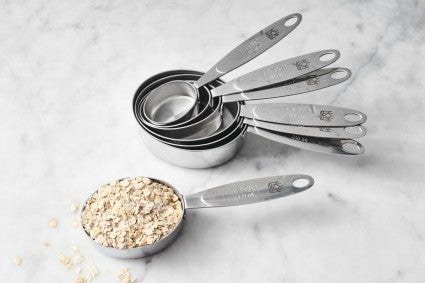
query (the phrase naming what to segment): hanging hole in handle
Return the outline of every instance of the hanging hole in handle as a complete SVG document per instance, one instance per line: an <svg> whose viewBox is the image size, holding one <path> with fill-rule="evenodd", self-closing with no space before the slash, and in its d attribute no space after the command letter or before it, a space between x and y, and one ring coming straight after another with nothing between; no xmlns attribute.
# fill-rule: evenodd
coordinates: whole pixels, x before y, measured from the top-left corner
<svg viewBox="0 0 425 283"><path fill-rule="evenodd" d="M356 113L347 113L349 114L345 114L344 117L347 121L353 122L357 122L361 121L362 117L360 114Z"/></svg>
<svg viewBox="0 0 425 283"><path fill-rule="evenodd" d="M357 126L352 126L354 127L348 127L344 128L345 132L346 132L353 135L358 135L362 133L363 133L363 129L361 127Z"/></svg>
<svg viewBox="0 0 425 283"><path fill-rule="evenodd" d="M357 154L361 153L362 149L356 142L352 141L347 141L342 144L342 150L350 154Z"/></svg>
<svg viewBox="0 0 425 283"><path fill-rule="evenodd" d="M298 17L296 16L292 16L294 17L291 17L285 21L284 25L288 27L292 26L293 25L298 21Z"/></svg>
<svg viewBox="0 0 425 283"><path fill-rule="evenodd" d="M344 70L338 70L331 74L331 78L334 79L341 79L345 78L348 74L348 72Z"/></svg>
<svg viewBox="0 0 425 283"><path fill-rule="evenodd" d="M294 180L292 184L294 187L299 188L303 188L307 187L310 183L310 180L305 178L301 178Z"/></svg>
<svg viewBox="0 0 425 283"><path fill-rule="evenodd" d="M333 60L331 59L335 58L336 54L333 52L329 52L327 53L326 53L320 56L319 59L319 60L323 62Z"/></svg>

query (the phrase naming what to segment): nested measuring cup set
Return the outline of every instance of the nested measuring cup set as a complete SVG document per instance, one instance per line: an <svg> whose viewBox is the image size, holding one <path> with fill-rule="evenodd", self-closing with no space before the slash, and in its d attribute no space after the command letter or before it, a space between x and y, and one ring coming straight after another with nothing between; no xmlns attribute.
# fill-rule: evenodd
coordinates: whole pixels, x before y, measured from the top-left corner
<svg viewBox="0 0 425 283"><path fill-rule="evenodd" d="M295 95L314 91L338 84L348 79L352 75L348 68L327 67L338 59L340 55L337 50L323 50L284 60L251 72L228 82L224 82L220 77L251 60L271 47L297 27L301 20L301 14L292 14L276 22L257 33L241 44L222 59L206 73L190 70L173 70L154 75L142 83L134 95L133 110L144 142L155 155L166 161L180 166L194 168L204 168L220 165L235 156L243 144L244 137L248 132L283 144L326 153L353 155L361 154L364 150L363 146L353 139L363 137L367 131L362 125L366 120L366 115L356 110L324 105L286 103L264 103L266 99ZM313 187L314 181L310 175L296 174L253 179L224 185L209 189L189 195L183 195L172 185L159 179L149 178L155 182L165 185L173 191L181 204L182 212L172 229L154 243L123 249L98 244L85 229L86 234L100 251L111 256L121 258L137 258L157 253L172 244L182 230L187 211L192 209L244 205L266 201L293 195ZM108 214L104 216L114 220L120 216ZM82 211L88 206L86 201Z"/></svg>
<svg viewBox="0 0 425 283"><path fill-rule="evenodd" d="M267 50L295 29L301 21L301 15L297 13L283 18L257 33L238 46L204 74L200 72L189 70L177 70L160 73L144 81L133 96L133 112L140 126L141 136L148 147L156 156L168 162L179 166L193 168L204 168L220 165L235 156L242 145L244 137L247 132L287 145L320 152L337 154L356 155L363 153L364 147L354 139L362 137L366 134L366 130L362 125L366 120L366 114L356 110L325 105L286 103L264 103L267 99L295 95L314 91L338 84L348 79L351 75L350 69L337 67L327 67L340 58L340 53L333 49L318 51L277 62L239 77L225 83L220 77L253 59Z"/></svg>

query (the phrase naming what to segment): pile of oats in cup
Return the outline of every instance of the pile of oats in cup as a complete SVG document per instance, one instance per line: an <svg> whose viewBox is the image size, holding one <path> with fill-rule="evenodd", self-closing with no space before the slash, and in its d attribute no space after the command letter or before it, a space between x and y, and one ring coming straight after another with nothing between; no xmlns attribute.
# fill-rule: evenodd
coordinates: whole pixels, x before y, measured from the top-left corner
<svg viewBox="0 0 425 283"><path fill-rule="evenodd" d="M88 199L83 209L81 219L83 228L90 237L100 245L121 249L126 249L140 247L152 244L160 240L172 231L180 220L183 213L182 205L179 198L172 189L165 185L154 181L146 177L135 177L133 178L126 178L103 185Z"/></svg>

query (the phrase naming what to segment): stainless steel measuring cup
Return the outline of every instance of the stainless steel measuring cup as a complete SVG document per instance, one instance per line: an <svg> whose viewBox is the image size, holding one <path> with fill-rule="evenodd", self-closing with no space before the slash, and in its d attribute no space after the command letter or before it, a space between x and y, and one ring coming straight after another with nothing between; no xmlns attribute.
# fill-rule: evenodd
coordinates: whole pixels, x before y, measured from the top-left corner
<svg viewBox="0 0 425 283"><path fill-rule="evenodd" d="M179 166L190 168L205 168L217 166L226 162L235 156L243 145L244 137L247 132L253 133L258 135L267 134L269 139L282 143L307 149L330 153L347 154L361 154L364 150L363 146L358 142L348 139L321 139L301 136L297 135L281 134L272 131L268 131L244 124L243 118L239 117L239 113L241 108L239 103L226 103L225 106L229 111L224 111L224 121L231 121L225 123L228 128L219 130L218 134L214 134L206 138L190 140L189 141L177 140L167 141L159 137L142 123L138 122L140 126L139 131L144 142L153 154L169 163ZM133 101L133 109L137 117L137 101L141 100L149 91L149 87L155 87L155 81L162 76L159 74L143 82L136 92ZM180 71L173 71L174 75ZM355 147L346 149L347 146Z"/></svg>
<svg viewBox="0 0 425 283"><path fill-rule="evenodd" d="M251 85L257 88L260 86L270 86L274 83L296 79L295 87L285 84L286 90L285 95L292 95L315 90L339 83L349 78L350 72L344 69L321 70L321 68L335 62L339 57L339 52L335 50L323 50L283 61L250 73L239 78L233 81L240 82L245 87L240 90L249 90ZM190 138L206 136L215 132L220 122L220 115L212 115L201 122L183 127L173 127L161 128L150 123L149 112L158 105L165 101L157 91L158 89L162 89L162 85L158 84L157 87L150 91L146 98L142 101L141 112L141 118L145 124L150 124L151 129L159 134L172 138ZM236 96L238 101L249 100L252 96L255 99L264 98L272 98L277 96L276 92L271 92L266 90L262 90L246 95L243 94ZM222 91L216 92L222 88L226 90L229 83L225 84L211 90L213 96L218 93L215 97L219 97L228 93ZM345 77L337 79L328 79L326 75L330 78L336 73L340 73L345 72ZM285 67L299 64L304 61L307 62L305 67ZM167 89L173 86L173 81L162 84ZM324 60L319 59L330 54L334 55ZM277 69L281 70L279 74L272 75L269 73L276 73ZM173 104L166 104L170 107L173 105L178 108L177 102ZM235 101L235 95L233 96L227 101ZM324 80L320 80L321 75L325 76ZM279 86L280 94L283 86ZM182 98L185 95L177 95ZM267 93L272 96L267 97ZM164 109L165 116L167 111ZM302 82L306 82L307 86Z"/></svg>
<svg viewBox="0 0 425 283"><path fill-rule="evenodd" d="M176 80L160 86L156 89L152 90L152 95L148 95L144 107L144 114L150 123L158 125L174 124L185 120L192 115L193 110L196 108L198 97L198 88L216 79L253 59L270 48L286 36L299 25L302 18L301 14L296 13L285 17L268 26L251 37L242 43L229 53L200 78L191 84L185 81Z"/></svg>
<svg viewBox="0 0 425 283"><path fill-rule="evenodd" d="M348 68L335 67L333 68L323 68L295 78L276 85L270 88L253 91L249 91L233 94L229 94L221 96L224 103L228 102L245 101L246 103L250 103L250 101L257 100L274 98L290 96L315 91L342 83L351 77L351 72Z"/></svg>
<svg viewBox="0 0 425 283"><path fill-rule="evenodd" d="M135 97L135 101L133 101L133 107L135 110L135 115L139 122L147 126L147 127L160 130L165 129L183 127L197 123L213 113L221 104L221 98L212 98L209 89L219 86L222 83L219 79L204 86L199 89L199 113L186 121L171 125L156 125L149 122L143 114L142 104L145 97ZM150 90L154 89L158 86L177 79L182 80L193 81L199 78L202 73L188 70L182 70L181 74L177 74L173 71L161 73L164 76L159 77L146 86L145 88Z"/></svg>
<svg viewBox="0 0 425 283"><path fill-rule="evenodd" d="M341 53L337 50L329 49L315 52L280 61L253 71L230 81L212 90L212 97L221 96L275 86L281 83L286 82L301 76L307 75L312 72L316 71L333 63L339 59Z"/></svg>
<svg viewBox="0 0 425 283"><path fill-rule="evenodd" d="M180 149L180 150L204 152L217 147L221 147L244 135L246 131L251 133L282 144L318 152L326 153L350 155L358 155L364 153L364 148L361 144L354 140L348 139L333 139L310 136L304 136L296 134L291 134L283 132L279 132L262 128L255 126L247 125L244 120L239 120L237 127L230 127L231 132L228 134L206 143L191 145L183 145L165 141L157 137L151 133L151 136L156 138L159 141L169 146ZM151 151L155 152L158 147L154 145L150 147ZM170 152L170 150L165 150L165 152Z"/></svg>
<svg viewBox="0 0 425 283"><path fill-rule="evenodd" d="M361 125L342 127L310 127L289 125L260 121L243 117L242 119L242 123L248 125L276 132L303 136L338 139L354 139L362 137L367 134L366 128ZM198 138L194 136L190 138L172 138L172 136L160 134L161 132L150 129L146 129L149 133L157 138L170 144L178 145L190 145L195 146L207 144L219 140L223 137L228 135L232 130L238 124L240 108L238 104L234 103L229 103L224 106L222 110L221 119L222 122L219 129L211 135L204 135Z"/></svg>
<svg viewBox="0 0 425 283"><path fill-rule="evenodd" d="M263 121L292 125L298 125L324 127L352 127L365 122L366 116L362 113L355 110L325 106L312 105L290 104L274 104L274 106L260 104L254 109L253 105L240 107L247 110L242 112L242 116ZM165 139L177 139L192 140L198 138L207 137L216 132L222 121L219 109L215 107L214 111L203 120L180 127L169 127L165 128L153 127L148 127L159 136ZM289 85L280 87L286 89L285 94L288 95L315 90L328 86L335 83L334 81L340 82L344 79L334 79L329 83L327 82L335 72L346 71L341 68L336 68L326 73L323 69L320 73L324 73L325 78L323 79L319 76L314 75L316 82L324 81L324 83L314 86L314 88L304 87L305 89L297 84L301 83L305 84L305 81L297 82L293 88ZM320 132L316 131L322 137L326 137L333 138L337 137L354 138L364 135L365 131L360 130L355 132L345 131L323 131L322 128ZM319 122L312 124L311 119L307 119L307 115L312 114L314 110L316 116L322 115ZM346 116L349 112L353 118L359 118L352 121L348 120L342 115L344 110ZM146 119L142 112L141 119L146 125ZM286 115L286 119L278 119L278 116L282 118ZM252 97L248 92L246 98ZM307 131L312 135L315 131ZM290 118L293 116L299 117L297 119ZM224 100L228 96L222 96ZM253 94L258 96L257 91ZM306 114L300 112L311 112ZM237 98L243 99L239 95ZM274 126L273 130L278 130ZM301 130L297 128L297 133ZM204 91L209 92L208 88ZM326 114L331 116L325 117ZM147 87L155 87L153 85ZM320 106L320 110L316 109ZM344 73L349 75L349 72ZM291 130L291 127L286 128Z"/></svg>
<svg viewBox="0 0 425 283"><path fill-rule="evenodd" d="M363 136L366 130L362 127L354 127L353 131L346 131L348 127L357 125L363 123L367 117L363 113L353 110L341 108L335 108L328 106L324 106L295 104L279 104L291 106L288 108L282 108L278 114L283 118L289 119L289 124L316 126L321 127L316 129L309 127L281 127L289 131L288 133L298 134L302 134L315 136L316 131L317 137L338 138L355 138ZM181 144L196 144L205 143L206 139L210 141L216 138L219 135L216 133L209 137L190 139L175 139L160 134L156 131L153 132L155 136L164 140ZM268 112L269 107L276 107L270 104L264 105L255 105L239 106L243 108L247 107L255 110L246 111L252 116L246 115L250 118L259 118L253 116L248 112L262 112ZM149 88L156 88L155 80L148 80L146 84L141 85L144 93L149 91ZM280 131L276 128L279 125L265 123L261 123L263 128L275 131ZM354 121L350 121L345 119L346 114L354 114L358 119ZM235 111L239 112L236 107L231 107L235 116L233 116L236 120L237 116ZM141 98L143 95L140 88L135 96ZM340 129L333 129L329 125L344 127ZM312 116L316 121L311 121L308 116ZM246 119L245 121L253 125L251 120ZM225 127L233 123L233 120L230 124L224 123ZM299 118L307 119L305 121L299 120ZM255 126L260 127L258 122ZM336 115L337 111L340 114Z"/></svg>
<svg viewBox="0 0 425 283"><path fill-rule="evenodd" d="M219 207L234 206L258 203L292 195L306 190L313 186L314 180L310 175L294 174L294 175L276 176L247 180L228 184L216 187L186 196L183 196L175 187L164 181L150 177L150 179L172 188L181 201L183 213L175 227L169 234L155 243L145 246L127 249L119 249L111 247L106 247L97 243L91 239L83 227L85 233L100 252L112 257L121 258L139 258L159 252L169 246L178 236L182 230L186 215L186 210L190 209Z"/></svg>

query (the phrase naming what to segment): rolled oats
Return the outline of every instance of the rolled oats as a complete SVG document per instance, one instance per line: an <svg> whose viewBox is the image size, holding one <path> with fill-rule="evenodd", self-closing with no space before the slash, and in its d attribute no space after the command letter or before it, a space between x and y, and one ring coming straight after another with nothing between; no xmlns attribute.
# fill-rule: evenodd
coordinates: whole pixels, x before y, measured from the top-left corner
<svg viewBox="0 0 425 283"><path fill-rule="evenodd" d="M74 200L71 204L70 208L71 212L76 212L79 206L77 202L75 201Z"/></svg>
<svg viewBox="0 0 425 283"><path fill-rule="evenodd" d="M129 272L128 268L126 268L124 269L118 273L117 277L120 283L131 283L136 281L136 279L132 278L131 274Z"/></svg>
<svg viewBox="0 0 425 283"><path fill-rule="evenodd" d="M44 246L49 246L49 242L47 241L43 241L42 244Z"/></svg>
<svg viewBox="0 0 425 283"><path fill-rule="evenodd" d="M77 264L81 263L84 259L84 257L79 254L78 254L72 258L72 262L73 264Z"/></svg>
<svg viewBox="0 0 425 283"><path fill-rule="evenodd" d="M57 227L57 219L53 218L52 217L49 221L48 226L49 224L49 227L53 228Z"/></svg>
<svg viewBox="0 0 425 283"><path fill-rule="evenodd" d="M94 278L98 273L98 271L96 267L94 266L90 266L89 270L89 274L91 278Z"/></svg>
<svg viewBox="0 0 425 283"><path fill-rule="evenodd" d="M85 283L85 280L81 275L77 275L75 282L78 283Z"/></svg>
<svg viewBox="0 0 425 283"><path fill-rule="evenodd" d="M20 265L22 262L21 258L18 256L17 255L14 259L14 263L17 265Z"/></svg>
<svg viewBox="0 0 425 283"><path fill-rule="evenodd" d="M73 264L70 257L68 257L62 254L59 258L59 262L63 264L66 268L68 270L72 269L73 265Z"/></svg>
<svg viewBox="0 0 425 283"><path fill-rule="evenodd" d="M183 212L181 203L178 197L172 189L165 185L154 181L146 177L137 177L133 178L127 178L101 186L96 193L91 196L83 208L81 222L88 235L99 244L110 247L125 249L144 246L154 243L170 233L181 219Z"/></svg>

